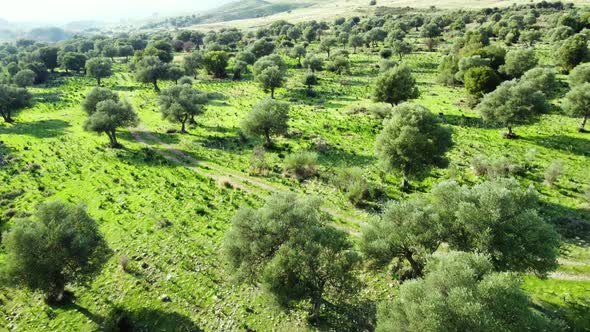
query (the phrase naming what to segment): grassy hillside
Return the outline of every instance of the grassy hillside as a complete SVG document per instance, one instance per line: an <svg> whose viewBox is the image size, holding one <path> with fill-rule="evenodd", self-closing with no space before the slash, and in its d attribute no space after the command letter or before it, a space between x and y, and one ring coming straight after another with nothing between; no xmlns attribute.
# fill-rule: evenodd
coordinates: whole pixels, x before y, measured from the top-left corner
<svg viewBox="0 0 590 332"><path fill-rule="evenodd" d="M305 304L282 310L261 286L236 283L224 259L223 242L232 217L240 206L259 207L271 193L291 191L303 195L320 197L333 225L347 233L356 246L365 223L379 212L388 200L401 201L428 191L438 182L452 178L465 185L481 183L490 178L475 174L471 161L480 155L494 161L505 161L522 186L533 186L540 194L542 216L557 225L564 241L557 270L544 279L525 273L523 287L537 309L563 321L574 331L590 331L590 225L590 134L576 131L580 121L559 111L567 85L567 75L558 75L562 91L550 101L555 106L535 123L514 128L520 138L511 140L502 138L503 128L489 126L469 104L466 89L437 83L438 68L451 40L441 41L436 51L426 52L418 31L410 30L406 39L415 49L402 60L413 70L421 95L416 101L444 120L444 126L452 130L454 145L448 154L449 166L434 169L426 178L412 181L412 192L402 192L399 187L400 177L380 171L375 155L375 141L384 121L370 112L372 85L379 72L379 47L362 47L350 56L350 73L318 72L319 84L311 98L302 82L307 72L279 50L288 65L287 83L275 93L277 99L291 104L288 134L276 139L276 146L262 153L268 172L259 175L252 172L253 157L260 151L263 139L244 140L239 131L240 122L258 101L269 97L248 73L240 80L213 79L204 71L199 72L193 87L207 93L210 99L205 113L183 134L173 131L180 126L162 120L152 85L137 83L124 58L116 58L112 76L103 80L103 85L128 99L140 115L140 126L118 130L123 149L107 148L108 138L83 131L86 115L80 107L85 96L96 84L94 79L57 70L48 82L31 88L35 104L15 115L16 124L0 123L0 170L0 233L11 228L17 218L30 216L39 203L59 199L72 204L85 203L112 251L107 264L97 277L89 283L68 285L72 300L63 305L47 306L40 294L21 289L0 287L0 331L117 331L122 322L132 322L136 331L369 331L374 327L375 303L396 297L399 283L390 269L376 270L364 266L359 273L364 287L359 296L339 302L329 298L318 327L308 324ZM363 175L385 193L369 206L355 207L334 183L335 174L354 166L362 168ZM286 156L301 149L319 152L319 176L303 182L284 175L283 168ZM553 46L542 42L534 46L542 66L554 67ZM545 172L554 161L560 161L564 170L552 186L544 182ZM129 258L129 267L125 272L119 264L121 258ZM176 53L174 62L181 62L186 53ZM309 45L309 52L318 51L318 42ZM0 248L0 265L6 257ZM174 83L162 81L162 89ZM325 60L325 51L317 54Z"/></svg>
<svg viewBox="0 0 590 332"><path fill-rule="evenodd" d="M377 0L376 6L369 6L369 0L334 0L330 1L316 0L296 0L292 1L276 0L269 0L263 1L278 6L289 4L295 7L289 10L278 11L273 15L262 15L258 17L248 17L240 13L250 12L241 10L241 4L249 1L236 1L237 9L231 3L216 11L216 17L224 16L227 11L233 16L242 16L242 18L217 20L217 22L207 23L201 23L191 27L189 29L208 30L229 27L235 27L249 29L267 25L277 20L286 20L293 23L311 20L328 20L340 16L358 16L379 15L386 8L393 8L410 7L420 9L428 9L433 5L441 9L468 9L492 7L503 7L515 4L526 4L532 2L527 0L447 0L434 2L426 0ZM563 1L570 2L580 5L588 5L587 1L583 0Z"/></svg>

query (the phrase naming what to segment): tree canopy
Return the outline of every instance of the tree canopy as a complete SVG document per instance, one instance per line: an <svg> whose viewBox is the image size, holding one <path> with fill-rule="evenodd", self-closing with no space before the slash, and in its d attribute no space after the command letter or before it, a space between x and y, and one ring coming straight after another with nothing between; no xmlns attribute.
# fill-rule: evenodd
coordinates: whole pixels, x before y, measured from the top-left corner
<svg viewBox="0 0 590 332"><path fill-rule="evenodd" d="M68 283L77 282L87 279L100 270L108 253L106 244L101 235L94 219L89 216L83 206L69 206L57 200L40 206L32 219L18 219L7 233L3 234L3 242L6 252L6 258L1 271L2 276L12 284L28 287L33 290L38 290L44 293L48 302L61 301L65 287Z"/></svg>

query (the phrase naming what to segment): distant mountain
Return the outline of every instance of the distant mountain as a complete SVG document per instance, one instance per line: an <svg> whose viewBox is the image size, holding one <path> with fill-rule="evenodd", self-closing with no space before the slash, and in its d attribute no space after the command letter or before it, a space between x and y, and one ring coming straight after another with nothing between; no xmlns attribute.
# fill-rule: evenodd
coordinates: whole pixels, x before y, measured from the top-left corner
<svg viewBox="0 0 590 332"><path fill-rule="evenodd" d="M253 0L239 0L200 14L172 17L162 20L146 24L144 28L186 27L201 24L206 24L239 20L260 18L282 13L286 13L296 9L303 8L312 4L304 1L290 1L284 0L279 1Z"/></svg>
<svg viewBox="0 0 590 332"><path fill-rule="evenodd" d="M26 38L35 40L39 41L50 42L54 43L60 41L65 40L71 37L71 33L64 30L64 29L56 27L48 27L44 28L35 28L31 30L26 34Z"/></svg>

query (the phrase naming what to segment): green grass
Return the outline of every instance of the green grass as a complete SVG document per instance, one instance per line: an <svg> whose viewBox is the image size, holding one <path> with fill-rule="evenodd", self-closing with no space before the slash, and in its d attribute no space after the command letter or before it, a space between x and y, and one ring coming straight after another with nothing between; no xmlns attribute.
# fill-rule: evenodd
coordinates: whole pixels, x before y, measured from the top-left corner
<svg viewBox="0 0 590 332"><path fill-rule="evenodd" d="M155 102L156 95L149 86L136 83L122 65L117 65L116 74L104 81L107 86L122 93L135 105L143 124L136 132L153 134L156 139L143 135L156 153L152 155L126 130L119 131L119 140L126 148L119 150L107 149L107 138L82 131L84 116L79 104L94 82L84 77L58 78L49 85L35 88L36 105L17 114L15 125L0 123L1 151L18 158L0 169L0 195L22 189L22 196L0 200L0 230L7 230L13 221L4 214L11 211L22 217L32 212L37 204L54 199L86 204L91 215L96 218L114 254L101 273L90 285L72 285L76 303L63 307L47 307L39 296L23 290L0 289L0 327L16 326L21 331L63 330L93 331L112 316L113 309L118 306L153 330L173 330L179 325L206 330L242 330L246 329L291 331L306 330L305 310L299 307L288 313L278 309L260 288L234 284L223 262L222 241L234 212L241 205L259 206L267 194L264 190L251 192L221 186L217 181L173 162L159 154L170 155L170 146L184 152L183 162L191 165L190 157L227 170L225 175L238 174L248 176L253 148L262 144L262 139L239 142L239 122L255 103L267 95L247 77L245 81L211 80L203 76L194 86L214 96L206 112L186 134L166 134L167 129L179 126L162 121ZM376 53L351 54L352 74L343 76L321 71L315 98L307 98L301 79L305 73L291 59L287 87L278 91L277 98L293 103L289 134L276 139L277 147L265 153L271 168L267 176L254 178L263 180L274 187L323 197L326 206L349 216L366 218L367 212L355 208L331 182L331 177L344 167L360 166L370 180L385 188L390 199L403 199L409 196L398 189L399 177L379 172L373 151L382 120L353 110L370 104L370 83L379 70L373 66L379 59ZM517 178L525 185L534 185L541 195L546 216L567 215L583 220L590 217L583 190L590 184L590 136L575 132L578 121L556 113L544 114L538 123L515 128L521 139L507 141L501 137L502 128L490 128L482 123L477 114L466 106L464 89L435 85L436 67L441 58L441 53L416 52L403 60L414 70L422 95L417 101L437 114L442 112L453 131L455 144L449 155L450 168L434 169L428 178L413 180L414 193L425 192L442 179L452 178L468 185L482 181L469 169L471 157L482 154L494 159L503 156L524 166L526 152L536 151L526 171ZM562 258L562 264L557 272L579 280L567 280L554 276L544 280L526 276L524 286L537 303L579 330L589 328L589 249L583 242L574 241ZM334 312L328 311L323 329L345 329L352 325L344 317L364 300L381 300L395 295L395 284L386 271L378 273L364 271L361 276L367 285L359 302ZM314 141L322 138L330 148L319 156L320 177L302 183L283 176L283 160L291 152L314 149ZM555 159L563 160L564 173L553 187L543 184L544 169ZM360 225L343 219L334 222L354 235L360 231ZM131 272L123 272L117 264L122 255L129 256ZM224 173L202 164L201 169L208 174ZM165 293L172 301L166 304L158 298ZM162 220L167 220L172 224L164 228ZM162 82L163 88L172 83Z"/></svg>

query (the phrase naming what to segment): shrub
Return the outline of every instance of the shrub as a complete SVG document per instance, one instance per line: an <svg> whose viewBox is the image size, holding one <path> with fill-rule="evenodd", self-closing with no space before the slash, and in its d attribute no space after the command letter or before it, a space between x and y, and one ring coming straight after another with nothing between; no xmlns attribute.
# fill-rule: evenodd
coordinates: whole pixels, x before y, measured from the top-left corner
<svg viewBox="0 0 590 332"><path fill-rule="evenodd" d="M544 176L545 182L549 185L554 185L562 174L563 172L563 162L560 160L554 160L547 168L545 171Z"/></svg>
<svg viewBox="0 0 590 332"><path fill-rule="evenodd" d="M301 180L307 179L314 176L318 174L318 157L317 153L308 151L301 151L291 154L285 158L284 163L284 168L286 175L293 176Z"/></svg>
<svg viewBox="0 0 590 332"><path fill-rule="evenodd" d="M504 156L497 158L490 159L482 155L472 157L471 163L471 167L476 176L486 176L492 179L495 179L504 177L508 177L519 174L522 170L522 167L518 164L511 161L511 160Z"/></svg>
<svg viewBox="0 0 590 332"><path fill-rule="evenodd" d="M340 170L333 181L335 186L340 190L344 192L348 200L355 205L359 206L366 201L374 199L378 195L376 186L369 182L365 177L361 168L357 167Z"/></svg>

